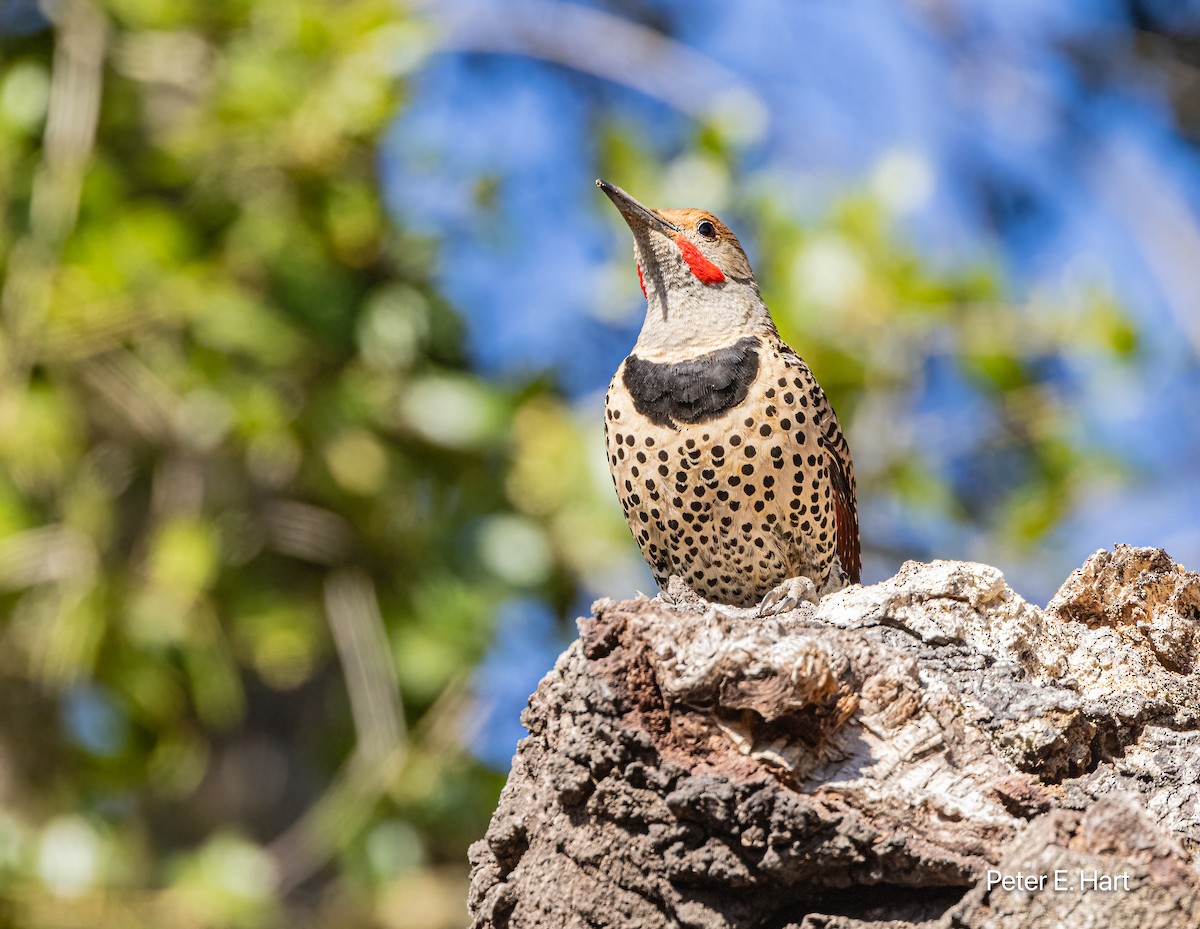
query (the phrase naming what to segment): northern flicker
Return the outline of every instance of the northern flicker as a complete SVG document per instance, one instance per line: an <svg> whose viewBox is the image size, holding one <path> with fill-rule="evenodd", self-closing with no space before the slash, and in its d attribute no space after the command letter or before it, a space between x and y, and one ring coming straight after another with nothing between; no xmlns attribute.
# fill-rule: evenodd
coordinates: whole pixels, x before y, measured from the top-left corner
<svg viewBox="0 0 1200 929"><path fill-rule="evenodd" d="M648 304L645 321L632 353L619 366L606 394L606 449L615 486L633 535L661 588L675 574L706 600L776 612L861 579L854 473L849 449L831 405L803 359L780 338L739 240L715 215L698 209L652 210L612 184L596 180L632 229L639 279Z"/></svg>

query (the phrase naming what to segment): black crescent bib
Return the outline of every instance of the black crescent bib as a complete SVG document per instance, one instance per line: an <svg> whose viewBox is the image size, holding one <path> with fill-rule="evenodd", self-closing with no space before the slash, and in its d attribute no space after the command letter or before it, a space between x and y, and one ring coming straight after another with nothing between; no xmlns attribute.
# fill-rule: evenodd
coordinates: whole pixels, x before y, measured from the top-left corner
<svg viewBox="0 0 1200 929"><path fill-rule="evenodd" d="M710 420L739 405L744 399L759 370L759 338L747 337L732 345L683 362L660 364L631 355L626 360L623 375L623 382L638 412L656 424L676 428L678 423L696 424Z"/></svg>

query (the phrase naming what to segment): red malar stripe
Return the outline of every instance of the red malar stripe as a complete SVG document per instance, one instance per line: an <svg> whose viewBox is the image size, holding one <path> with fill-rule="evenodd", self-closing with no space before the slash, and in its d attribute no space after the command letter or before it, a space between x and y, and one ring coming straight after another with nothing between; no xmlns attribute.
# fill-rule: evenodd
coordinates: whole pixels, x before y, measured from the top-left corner
<svg viewBox="0 0 1200 929"><path fill-rule="evenodd" d="M682 235L676 235L675 241L680 250L683 257L693 274L704 284L714 284L724 281L724 275L722 271L702 254L695 244Z"/></svg>

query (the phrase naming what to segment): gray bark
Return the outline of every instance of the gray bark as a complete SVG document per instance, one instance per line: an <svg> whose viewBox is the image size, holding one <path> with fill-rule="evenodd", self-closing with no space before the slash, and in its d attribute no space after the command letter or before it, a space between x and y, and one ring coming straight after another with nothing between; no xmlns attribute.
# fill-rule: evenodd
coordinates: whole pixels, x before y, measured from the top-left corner
<svg viewBox="0 0 1200 929"><path fill-rule="evenodd" d="M676 600L601 601L531 700L522 720L529 729L485 838L472 847L471 914L478 929L725 927L864 929L868 927L1200 927L1200 670L1197 665L1200 577L1177 566L1162 550L1122 547L1093 555L1043 610L1012 593L994 567L960 562L906 563L895 577L870 587L853 586L779 617L760 619L752 611L710 605L675 589Z"/></svg>

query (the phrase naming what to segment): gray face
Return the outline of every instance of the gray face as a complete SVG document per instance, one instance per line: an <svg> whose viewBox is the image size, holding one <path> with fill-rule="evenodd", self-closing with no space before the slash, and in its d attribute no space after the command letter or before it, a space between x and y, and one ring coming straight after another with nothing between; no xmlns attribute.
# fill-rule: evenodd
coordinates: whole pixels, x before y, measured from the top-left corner
<svg viewBox="0 0 1200 929"><path fill-rule="evenodd" d="M635 252L648 302L647 315L636 349L640 357L658 361L675 361L693 357L734 344L741 339L774 327L762 302L748 260L735 235L714 215L697 209L651 210L615 186L597 182L619 209L633 233Z"/></svg>

